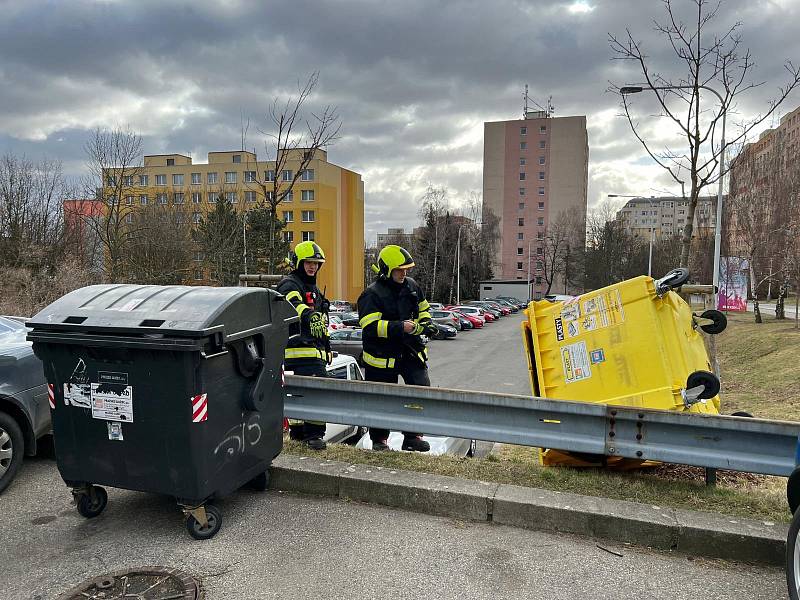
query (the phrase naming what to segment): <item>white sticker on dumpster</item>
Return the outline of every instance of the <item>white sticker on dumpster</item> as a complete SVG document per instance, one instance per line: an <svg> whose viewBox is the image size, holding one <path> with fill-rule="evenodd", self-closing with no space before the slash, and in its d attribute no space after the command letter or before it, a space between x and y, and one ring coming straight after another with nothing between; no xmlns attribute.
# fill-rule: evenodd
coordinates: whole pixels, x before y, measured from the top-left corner
<svg viewBox="0 0 800 600"><path fill-rule="evenodd" d="M124 422L133 422L132 386L126 385L106 383L91 383L92 418Z"/></svg>
<svg viewBox="0 0 800 600"><path fill-rule="evenodd" d="M590 378L591 376L591 368L586 343L582 341L577 343L566 345L561 347L561 354L564 373L566 383L570 383Z"/></svg>

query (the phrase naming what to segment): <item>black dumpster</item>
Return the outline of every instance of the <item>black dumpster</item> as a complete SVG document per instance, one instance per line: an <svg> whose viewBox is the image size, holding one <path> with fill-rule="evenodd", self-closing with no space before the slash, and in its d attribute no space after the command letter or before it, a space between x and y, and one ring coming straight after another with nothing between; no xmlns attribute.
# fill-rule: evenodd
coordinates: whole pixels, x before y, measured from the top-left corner
<svg viewBox="0 0 800 600"><path fill-rule="evenodd" d="M73 291L41 311L28 322L33 350L42 361L49 385L57 462L62 478L73 491L79 513L88 518L100 515L107 502L107 493L97 484L174 496L185 513L190 534L199 540L213 537L221 526L221 513L207 501L232 492L247 483L263 490L267 485L267 468L281 450L283 409L282 365L289 324L297 315L279 294L263 288L225 288L168 286L96 285Z"/></svg>

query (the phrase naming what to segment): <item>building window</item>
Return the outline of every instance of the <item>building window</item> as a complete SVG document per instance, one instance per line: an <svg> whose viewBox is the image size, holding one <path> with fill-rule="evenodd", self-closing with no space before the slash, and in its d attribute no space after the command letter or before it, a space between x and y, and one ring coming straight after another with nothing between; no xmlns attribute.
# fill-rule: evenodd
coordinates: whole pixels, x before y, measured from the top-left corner
<svg viewBox="0 0 800 600"><path fill-rule="evenodd" d="M314 179L314 170L312 169L307 169L302 172L302 176L301 177L302 181L313 181Z"/></svg>
<svg viewBox="0 0 800 600"><path fill-rule="evenodd" d="M291 170L283 170L282 173L282 179L284 182L288 182L293 180L293 171Z"/></svg>
<svg viewBox="0 0 800 600"><path fill-rule="evenodd" d="M244 174L244 182L247 183L252 183L256 182L256 172L254 171L245 171Z"/></svg>
<svg viewBox="0 0 800 600"><path fill-rule="evenodd" d="M233 155L232 160L233 163L241 163L241 155Z"/></svg>
<svg viewBox="0 0 800 600"><path fill-rule="evenodd" d="M303 231L302 234L302 241L314 241L314 232L312 231Z"/></svg>
<svg viewBox="0 0 800 600"><path fill-rule="evenodd" d="M527 127L525 126L521 126L520 131L520 135L526 135L527 133Z"/></svg>
<svg viewBox="0 0 800 600"><path fill-rule="evenodd" d="M535 281L537 285L541 285L543 282L543 280L541 276L537 276L535 279Z"/></svg>
<svg viewBox="0 0 800 600"><path fill-rule="evenodd" d="M175 186L183 186L184 184L184 175L182 174L173 174L172 177L172 185Z"/></svg>
<svg viewBox="0 0 800 600"><path fill-rule="evenodd" d="M301 193L301 201L307 202L308 201L314 201L314 190L302 190Z"/></svg>
<svg viewBox="0 0 800 600"><path fill-rule="evenodd" d="M236 192L226 192L225 195L225 199L228 203L232 204L237 202L238 201Z"/></svg>
<svg viewBox="0 0 800 600"><path fill-rule="evenodd" d="M518 209L523 210L525 207L525 203L523 202L519 202L518 205Z"/></svg>
<svg viewBox="0 0 800 600"><path fill-rule="evenodd" d="M539 187L538 190L538 195L542 196L545 195L545 188L543 187Z"/></svg>
<svg viewBox="0 0 800 600"><path fill-rule="evenodd" d="M269 203L270 202L274 201L275 196L274 191L267 191L266 194L266 199Z"/></svg>
<svg viewBox="0 0 800 600"><path fill-rule="evenodd" d="M256 192L254 191L246 191L244 195L244 198L245 202L250 203L254 203L256 200Z"/></svg>
<svg viewBox="0 0 800 600"><path fill-rule="evenodd" d="M523 227L524 225L524 218L518 218L518 226Z"/></svg>
<svg viewBox="0 0 800 600"><path fill-rule="evenodd" d="M139 178L139 185L142 186L147 186L148 184L148 175L140 175Z"/></svg>
<svg viewBox="0 0 800 600"><path fill-rule="evenodd" d="M527 148L527 142L520 142L520 150L526 150Z"/></svg>
<svg viewBox="0 0 800 600"><path fill-rule="evenodd" d="M133 222L133 214L129 212L125 216L125 221L128 225L129 224Z"/></svg>
<svg viewBox="0 0 800 600"><path fill-rule="evenodd" d="M107 176L107 186L110 187L115 187L117 181L115 176Z"/></svg>
<svg viewBox="0 0 800 600"><path fill-rule="evenodd" d="M237 182L237 173L235 172L225 172L225 183L228 184L236 184Z"/></svg>
<svg viewBox="0 0 800 600"><path fill-rule="evenodd" d="M217 192L208 192L208 202L211 203L217 203L219 199L219 193Z"/></svg>
<svg viewBox="0 0 800 600"><path fill-rule="evenodd" d="M537 271L541 271L543 268L543 262L541 261L536 261L536 269Z"/></svg>
<svg viewBox="0 0 800 600"><path fill-rule="evenodd" d="M540 180L544 180L545 178L545 172L541 171L538 174L539 181Z"/></svg>
<svg viewBox="0 0 800 600"><path fill-rule="evenodd" d="M517 237L518 240L523 240L524 238L524 233L522 232L518 232Z"/></svg>
<svg viewBox="0 0 800 600"><path fill-rule="evenodd" d="M526 158L520 158L519 161L520 166L525 166L526 164Z"/></svg>
<svg viewBox="0 0 800 600"><path fill-rule="evenodd" d="M539 165L545 165L545 158L544 156L540 156L539 159Z"/></svg>
<svg viewBox="0 0 800 600"><path fill-rule="evenodd" d="M275 173L274 170L266 170L265 173L264 177L265 181L270 182L274 181L275 177Z"/></svg>
<svg viewBox="0 0 800 600"><path fill-rule="evenodd" d="M543 240L544 238L544 234L542 231L538 231L537 234L537 240Z"/></svg>
<svg viewBox="0 0 800 600"><path fill-rule="evenodd" d="M305 210L303 211L302 212L302 222L314 222L315 220L315 215L313 210Z"/></svg>
<svg viewBox="0 0 800 600"><path fill-rule="evenodd" d="M197 281L202 281L203 279L203 273L201 269L195 269L194 272L194 279Z"/></svg>
<svg viewBox="0 0 800 600"><path fill-rule="evenodd" d="M197 204L202 202L202 197L201 193L197 192L193 192L191 195L192 201L193 204Z"/></svg>
<svg viewBox="0 0 800 600"><path fill-rule="evenodd" d="M536 254L540 256L543 254L543 248L541 247L537 247L536 250Z"/></svg>
<svg viewBox="0 0 800 600"><path fill-rule="evenodd" d="M519 194L520 196L524 196L526 192L526 188L522 187L520 188L519 189Z"/></svg>
<svg viewBox="0 0 800 600"><path fill-rule="evenodd" d="M523 255L524 251L525 250L521 247L518 247L517 250L517 255Z"/></svg>
<svg viewBox="0 0 800 600"><path fill-rule="evenodd" d="M207 175L207 184L217 184L218 182L218 173L216 172L209 172Z"/></svg>
<svg viewBox="0 0 800 600"><path fill-rule="evenodd" d="M204 258L204 253L201 251L195 251L193 255L193 260L196 262L200 262L205 259ZM200 214L198 213L194 213L198 215Z"/></svg>
<svg viewBox="0 0 800 600"><path fill-rule="evenodd" d="M539 129L540 134L545 134L547 130L546 127L547 126L542 125Z"/></svg>
<svg viewBox="0 0 800 600"><path fill-rule="evenodd" d="M118 204L118 201L117 196L113 195L109 197L109 203L112 207L113 206Z"/></svg>
<svg viewBox="0 0 800 600"><path fill-rule="evenodd" d="M139 197L140 205L145 206L148 204L148 196L146 195L140 195Z"/></svg>
<svg viewBox="0 0 800 600"><path fill-rule="evenodd" d="M293 211L283 211L283 220L285 223L289 223L293 222Z"/></svg>
<svg viewBox="0 0 800 600"><path fill-rule="evenodd" d="M193 185L197 185L201 184L201 173L191 173L191 184Z"/></svg>
<svg viewBox="0 0 800 600"><path fill-rule="evenodd" d="M292 231L284 231L283 234L284 241L287 242L292 243L294 239L294 236Z"/></svg>
<svg viewBox="0 0 800 600"><path fill-rule="evenodd" d="M160 193L162 194L157 194L156 199L157 203L161 205L166 205L168 200L167 195L166 193Z"/></svg>
<svg viewBox="0 0 800 600"><path fill-rule="evenodd" d="M166 184L166 175L161 174L163 175L156 175L155 179L156 181L156 185L159 186L165 186Z"/></svg>
<svg viewBox="0 0 800 600"><path fill-rule="evenodd" d="M519 175L519 180L522 181L526 179L526 175L524 172L520 172Z"/></svg>
<svg viewBox="0 0 800 600"><path fill-rule="evenodd" d="M132 186L133 184L133 176L124 176L123 179L123 186Z"/></svg>
<svg viewBox="0 0 800 600"><path fill-rule="evenodd" d="M291 190L286 193L286 194L283 199L283 202L292 202L293 200L293 191Z"/></svg>
<svg viewBox="0 0 800 600"><path fill-rule="evenodd" d="M545 149L546 147L546 141L544 140L540 140L539 143L539 148L541 149Z"/></svg>
<svg viewBox="0 0 800 600"><path fill-rule="evenodd" d="M134 204L134 196L126 196L126 205L130 205L129 206Z"/></svg>
<svg viewBox="0 0 800 600"><path fill-rule="evenodd" d="M194 212L192 216L193 223L197 224L198 223L200 222L201 218L201 213L199 212Z"/></svg>
<svg viewBox="0 0 800 600"><path fill-rule="evenodd" d="M543 202L539 202L538 205L538 210L544 210L545 207L545 203Z"/></svg>
<svg viewBox="0 0 800 600"><path fill-rule="evenodd" d="M175 159L173 158L167 158L166 161L166 166L174 166L175 164Z"/></svg>
<svg viewBox="0 0 800 600"><path fill-rule="evenodd" d="M173 196L173 203L176 204L183 204L184 202L184 193L175 193Z"/></svg>
<svg viewBox="0 0 800 600"><path fill-rule="evenodd" d="M537 225L542 226L544 225L544 217L538 217L537 221Z"/></svg>

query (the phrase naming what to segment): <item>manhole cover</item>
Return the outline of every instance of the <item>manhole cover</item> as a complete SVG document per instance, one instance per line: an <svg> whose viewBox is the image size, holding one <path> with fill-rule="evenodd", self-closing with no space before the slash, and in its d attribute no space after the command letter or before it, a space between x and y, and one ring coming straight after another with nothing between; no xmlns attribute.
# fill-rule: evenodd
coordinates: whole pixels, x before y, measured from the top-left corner
<svg viewBox="0 0 800 600"><path fill-rule="evenodd" d="M142 567L122 570L92 578L69 591L59 596L57 600L120 600L125 599L148 600L201 600L203 597L200 586L196 580L182 571L160 567Z"/></svg>

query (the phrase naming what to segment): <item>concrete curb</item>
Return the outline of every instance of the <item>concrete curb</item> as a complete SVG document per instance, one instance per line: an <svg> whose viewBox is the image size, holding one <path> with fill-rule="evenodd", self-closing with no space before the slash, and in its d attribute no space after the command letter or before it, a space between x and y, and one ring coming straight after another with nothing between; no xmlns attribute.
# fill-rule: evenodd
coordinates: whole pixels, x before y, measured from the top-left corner
<svg viewBox="0 0 800 600"><path fill-rule="evenodd" d="M283 491L343 498L430 514L476 521L483 521L543 531L568 533L699 556L783 566L788 525L711 514L511 485L492 483L371 466L319 460L312 457L282 455L275 460L271 468L270 488Z"/></svg>

